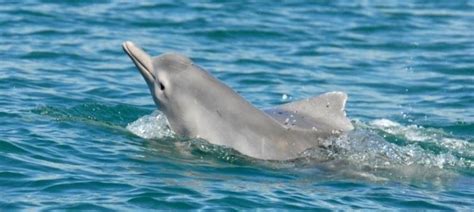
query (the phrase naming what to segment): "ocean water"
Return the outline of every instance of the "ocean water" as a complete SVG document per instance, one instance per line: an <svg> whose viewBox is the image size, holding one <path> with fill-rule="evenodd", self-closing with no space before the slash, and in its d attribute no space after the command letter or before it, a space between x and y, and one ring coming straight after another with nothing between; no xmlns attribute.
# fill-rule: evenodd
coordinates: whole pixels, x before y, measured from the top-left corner
<svg viewBox="0 0 474 212"><path fill-rule="evenodd" d="M259 1L206 2L144 1L137 3L122 1L46 1L0 1L0 210L29 209L114 210L169 209L252 209L256 208L349 210L354 209L415 209L474 210L474 1L294 1L282 4ZM154 105L145 82L120 46L125 39L133 41L154 55L172 51L185 54L259 108L266 108L331 91L345 91L349 96L346 111L357 129L343 137L326 140L335 148L307 150L298 160L282 162L256 160L224 147L212 145L202 140L179 138L166 126L166 118Z"/></svg>

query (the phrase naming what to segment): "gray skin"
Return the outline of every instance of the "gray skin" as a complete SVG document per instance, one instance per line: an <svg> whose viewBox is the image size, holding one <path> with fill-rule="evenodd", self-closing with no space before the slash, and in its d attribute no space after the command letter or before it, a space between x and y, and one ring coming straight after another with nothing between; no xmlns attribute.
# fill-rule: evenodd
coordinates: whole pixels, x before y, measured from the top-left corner
<svg viewBox="0 0 474 212"><path fill-rule="evenodd" d="M127 41L123 43L123 48L135 64L148 85L154 101L167 118L171 129L178 135L193 138L202 138L213 144L221 145L233 148L241 153L255 158L269 160L287 160L297 158L304 150L322 145L322 141L330 136L338 135L353 129L351 122L345 117L344 108L347 95L341 92L330 92L320 96L282 105L278 107L262 111L252 105L227 86L196 65L187 57L173 53L167 53L153 58L131 42Z"/></svg>

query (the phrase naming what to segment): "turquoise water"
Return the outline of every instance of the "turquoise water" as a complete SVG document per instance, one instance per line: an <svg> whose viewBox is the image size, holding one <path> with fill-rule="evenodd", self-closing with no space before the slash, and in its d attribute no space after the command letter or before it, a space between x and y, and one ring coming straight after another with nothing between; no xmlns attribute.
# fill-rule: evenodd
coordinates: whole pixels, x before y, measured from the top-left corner
<svg viewBox="0 0 474 212"><path fill-rule="evenodd" d="M96 209L126 210L149 209L237 209L254 208L305 209L426 209L473 210L474 203L474 1L444 1L436 3L426 1L381 1L350 3L343 1L295 2L284 4L269 4L241 1L230 3L192 3L156 2L131 3L119 1L1 1L0 10L0 209ZM121 43L126 40L134 41L153 55L171 51L184 53L258 107L264 108L334 90L348 92L347 113L357 129L344 137L328 140L334 148L304 152L305 156L290 162L271 162L252 159L226 148L211 145L203 141L175 137L166 126L166 119L155 107L145 83L131 61L122 51Z"/></svg>

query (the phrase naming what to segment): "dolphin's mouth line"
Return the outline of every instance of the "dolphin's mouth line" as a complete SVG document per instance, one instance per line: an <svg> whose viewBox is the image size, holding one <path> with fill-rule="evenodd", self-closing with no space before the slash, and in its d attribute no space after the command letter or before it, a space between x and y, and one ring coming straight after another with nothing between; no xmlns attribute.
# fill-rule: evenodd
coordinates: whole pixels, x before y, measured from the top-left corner
<svg viewBox="0 0 474 212"><path fill-rule="evenodd" d="M146 79L151 80L151 82L147 82L147 83L151 83L155 81L155 77L152 72L152 71L148 69L142 61L136 56L133 53L129 48L127 44L127 42L124 42L122 46L124 50L127 54L132 60L138 68L141 73L143 74Z"/></svg>

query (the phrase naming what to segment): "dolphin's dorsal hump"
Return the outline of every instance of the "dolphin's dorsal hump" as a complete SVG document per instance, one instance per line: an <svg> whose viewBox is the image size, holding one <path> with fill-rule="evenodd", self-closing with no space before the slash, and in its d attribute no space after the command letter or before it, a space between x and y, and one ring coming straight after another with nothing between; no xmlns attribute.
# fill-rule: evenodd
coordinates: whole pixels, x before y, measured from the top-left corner
<svg viewBox="0 0 474 212"><path fill-rule="evenodd" d="M285 104L279 106L265 111L269 115L285 126L290 128L294 127L319 131L341 131L343 132L352 130L353 126L349 119L347 118L344 110L347 96L344 92L328 92L316 97L309 98L298 101Z"/></svg>

